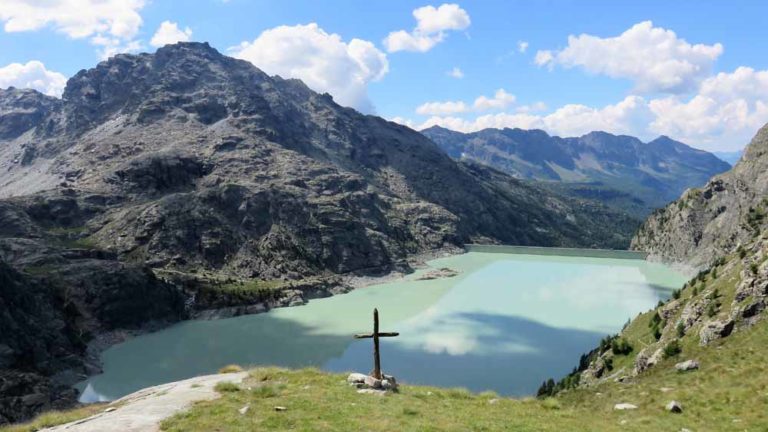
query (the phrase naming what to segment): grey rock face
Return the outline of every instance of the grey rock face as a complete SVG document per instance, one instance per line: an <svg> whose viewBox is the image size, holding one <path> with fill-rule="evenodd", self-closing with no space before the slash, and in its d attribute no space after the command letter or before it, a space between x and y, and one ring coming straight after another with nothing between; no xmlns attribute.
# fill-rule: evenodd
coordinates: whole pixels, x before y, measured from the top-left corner
<svg viewBox="0 0 768 432"><path fill-rule="evenodd" d="M717 320L708 322L703 325L700 331L700 345L707 345L713 341L730 335L733 330L735 324L733 320L728 319L723 321Z"/></svg>
<svg viewBox="0 0 768 432"><path fill-rule="evenodd" d="M649 252L655 258L669 262L681 263L700 268L708 267L714 260L735 250L738 245L748 243L766 227L765 213L768 207L768 124L757 133L749 145L743 157L729 172L713 177L703 188L687 190L677 201L651 215L641 227L632 242L632 248Z"/></svg>

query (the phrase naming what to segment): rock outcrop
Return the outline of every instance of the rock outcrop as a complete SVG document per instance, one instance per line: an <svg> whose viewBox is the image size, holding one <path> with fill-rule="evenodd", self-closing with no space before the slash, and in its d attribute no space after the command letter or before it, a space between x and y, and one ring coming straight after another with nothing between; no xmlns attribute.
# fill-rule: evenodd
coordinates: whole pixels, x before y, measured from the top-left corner
<svg viewBox="0 0 768 432"><path fill-rule="evenodd" d="M688 190L679 199L668 206L655 212L641 227L632 242L632 249L647 251L655 258L667 262L682 263L695 268L706 268L719 258L736 250L739 245L745 245L757 237L766 226L768 210L768 124L757 133L747 148L743 157L730 171L714 177L702 188Z"/></svg>

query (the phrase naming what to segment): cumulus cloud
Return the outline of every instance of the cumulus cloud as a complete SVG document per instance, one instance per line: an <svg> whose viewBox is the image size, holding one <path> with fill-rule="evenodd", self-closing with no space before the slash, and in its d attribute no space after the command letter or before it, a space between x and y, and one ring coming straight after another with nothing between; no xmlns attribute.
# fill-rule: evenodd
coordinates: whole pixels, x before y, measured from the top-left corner
<svg viewBox="0 0 768 432"><path fill-rule="evenodd" d="M636 24L619 36L605 38L584 34L577 36L569 36L567 47L558 51L542 50L537 52L535 59L536 65L552 67L559 65L567 68L578 67L592 73L605 75L614 78L624 78L632 80L635 84L637 93L656 92L681 93L695 90L698 84L710 74L713 64L723 51L723 46L718 43L712 45L700 44L693 45L678 37L674 31L654 26L650 20Z"/></svg>
<svg viewBox="0 0 768 432"><path fill-rule="evenodd" d="M14 87L21 88L32 88L50 96L60 97L63 92L67 79L63 74L48 70L42 62L34 60L25 64L15 63L10 64L4 67L0 68L0 88Z"/></svg>
<svg viewBox="0 0 768 432"><path fill-rule="evenodd" d="M315 91L331 93L338 103L365 111L371 111L373 108L367 96L367 88L370 83L381 79L388 71L388 61L386 55L379 50L369 41L355 39L345 42L339 35L327 33L314 22L306 25L280 26L264 31L253 42L244 42L229 50L232 55L250 62L269 74L276 74L286 78L299 78Z"/></svg>
<svg viewBox="0 0 768 432"><path fill-rule="evenodd" d="M192 31L188 26L183 30L179 28L177 23L169 21L163 21L151 39L149 44L155 47L161 47L169 44L173 44L179 42L186 42L190 40L192 35Z"/></svg>
<svg viewBox="0 0 768 432"><path fill-rule="evenodd" d="M698 94L687 100L676 96L672 96L650 101L649 106L656 118L649 126L653 131L675 137L685 141L699 144L703 147L721 150L736 149L747 143L754 133L768 121L768 70L759 71L746 67L740 67L731 73L720 73L703 81Z"/></svg>
<svg viewBox="0 0 768 432"><path fill-rule="evenodd" d="M99 53L103 58L118 52L139 50L140 44L133 40L142 24L142 19L139 12L145 4L145 0L65 0L47 1L25 0L3 0L0 9L0 21L4 22L4 31L9 32L33 31L49 27L74 39L89 38L90 42L99 47Z"/></svg>
<svg viewBox="0 0 768 432"><path fill-rule="evenodd" d="M473 105L476 110L480 110L503 109L515 102L516 98L514 95L508 93L503 89L498 89L495 93L493 97L480 96L475 100Z"/></svg>
<svg viewBox="0 0 768 432"><path fill-rule="evenodd" d="M406 51L423 52L428 51L445 38L447 31L465 30L471 23L468 13L457 4L443 4L436 8L430 5L418 8L413 11L413 15L417 22L416 27L410 32L403 30L391 32L384 40L384 45L388 52Z"/></svg>
<svg viewBox="0 0 768 432"><path fill-rule="evenodd" d="M518 44L518 52L523 53L525 53L527 50L529 46L529 43L526 41L519 41Z"/></svg>
<svg viewBox="0 0 768 432"><path fill-rule="evenodd" d="M445 102L428 102L421 105L416 109L416 113L422 115L448 115L467 112L470 108L464 102L458 101L457 102L451 101Z"/></svg>
<svg viewBox="0 0 768 432"><path fill-rule="evenodd" d="M465 113L472 111L483 111L504 109L515 102L516 98L514 95L507 92L503 89L498 89L492 97L482 96L477 97L471 105L461 101L429 102L423 104L416 108L416 113L422 115L428 115L441 116Z"/></svg>
<svg viewBox="0 0 768 432"><path fill-rule="evenodd" d="M460 79L464 77L464 73L463 72L460 68L456 67L453 68L447 72L447 75L453 78Z"/></svg>

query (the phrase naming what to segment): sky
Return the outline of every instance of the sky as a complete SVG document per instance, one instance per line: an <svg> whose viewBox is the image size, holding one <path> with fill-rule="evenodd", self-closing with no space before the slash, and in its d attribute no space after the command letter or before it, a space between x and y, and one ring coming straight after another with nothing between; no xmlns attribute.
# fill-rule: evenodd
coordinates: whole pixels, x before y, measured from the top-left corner
<svg viewBox="0 0 768 432"><path fill-rule="evenodd" d="M708 151L732 151L741 149L768 119L768 0L705 1L465 0L455 3L400 0L184 0L0 0L0 87L29 87L54 96L61 96L68 77L118 53L152 52L167 43L204 40L223 53L249 61L268 73L301 79L316 91L330 93L338 103L419 129L437 125L468 132L490 127L538 128L559 136L577 136L596 130L637 136L646 141L663 134Z"/></svg>

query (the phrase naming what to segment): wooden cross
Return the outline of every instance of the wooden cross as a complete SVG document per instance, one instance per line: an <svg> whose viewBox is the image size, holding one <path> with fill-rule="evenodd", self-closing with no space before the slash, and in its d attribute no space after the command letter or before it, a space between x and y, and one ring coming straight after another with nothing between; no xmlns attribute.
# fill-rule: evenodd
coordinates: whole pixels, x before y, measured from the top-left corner
<svg viewBox="0 0 768 432"><path fill-rule="evenodd" d="M396 332L379 332L379 325L378 310L374 309L373 315L374 323L373 333L367 334L357 334L353 336L358 339L367 338L373 338L374 346L374 369L372 376L377 379L382 379L379 348L379 337L395 337L400 335Z"/></svg>

